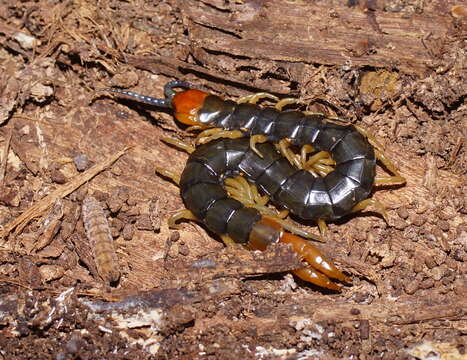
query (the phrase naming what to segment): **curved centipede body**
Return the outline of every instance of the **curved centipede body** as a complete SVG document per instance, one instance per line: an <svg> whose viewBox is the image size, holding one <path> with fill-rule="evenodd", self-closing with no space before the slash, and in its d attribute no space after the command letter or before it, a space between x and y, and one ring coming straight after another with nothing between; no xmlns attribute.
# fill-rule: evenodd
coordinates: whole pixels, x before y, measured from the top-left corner
<svg viewBox="0 0 467 360"><path fill-rule="evenodd" d="M302 219L327 220L335 220L350 213L354 206L368 197L372 189L375 176L376 162L374 150L365 137L352 126L323 122L320 116L307 115L297 111L287 111L281 112L273 108L262 108L257 105L245 103L239 104L229 100L225 101L214 95L207 95L194 117L198 123L230 130L241 130L248 137L260 134L265 136L270 142L277 142L282 139L288 139L292 145L302 146L310 144L318 151L328 151L336 163L335 170L323 177L316 178L304 170L298 171L285 165L286 160L274 159L266 170L258 176L253 161L251 169L245 169L244 173L271 197L272 201L283 206ZM177 108L179 102L185 104L184 98L200 90L192 89L175 95L173 102Z"/></svg>
<svg viewBox="0 0 467 360"><path fill-rule="evenodd" d="M201 221L214 232L255 249L264 249L268 244L280 241L291 243L295 251L303 256L311 266L294 272L301 278L324 287L339 289L328 277L345 281L349 280L313 246L301 238L283 231L282 225L253 208L247 207L241 202L229 197L223 185L223 179L240 172L269 196L274 203L283 207L303 219L326 220L335 220L353 211L368 198L375 182L377 151L356 127L323 121L323 115L312 115L297 111L280 111L274 108L264 108L255 104L257 99L254 94L252 103L236 103L202 91L183 81L173 81L165 86L165 99L157 99L118 89L106 89L158 106L172 108L177 121L202 129L211 128L222 128L221 133L229 137L242 139L226 139L214 140L197 148L190 157L179 181L184 202L195 218ZM264 141L276 143L286 139L290 144L303 147L311 145L315 150L328 152L335 162L335 168L321 177L316 177L304 169L298 169L276 151L275 146ZM174 92L174 87L184 87L189 89L179 92ZM394 167L388 160L385 165L395 173ZM254 137L262 137L258 144L251 142ZM396 176L399 184L405 181L402 177Z"/></svg>
<svg viewBox="0 0 467 360"><path fill-rule="evenodd" d="M223 185L223 179L239 172L255 168L257 173L265 173L270 166L270 162L279 162L285 166L292 167L288 162L282 162L283 158L278 154L273 145L267 143L258 145L265 156L259 161L251 161L259 157L250 149L248 139L219 139L199 147L191 154L180 179L181 195L187 207L197 219L203 222L209 229L218 234L227 236L235 242L243 244L253 249L263 250L272 243L283 242L292 244L294 250L302 255L313 267L294 271L298 276L321 286L336 290L339 288L327 278L331 277L344 281L348 281L347 277L343 274L313 246L308 242L294 235L284 232L281 226L272 219L264 216L257 210L246 206L241 202L230 197Z"/></svg>

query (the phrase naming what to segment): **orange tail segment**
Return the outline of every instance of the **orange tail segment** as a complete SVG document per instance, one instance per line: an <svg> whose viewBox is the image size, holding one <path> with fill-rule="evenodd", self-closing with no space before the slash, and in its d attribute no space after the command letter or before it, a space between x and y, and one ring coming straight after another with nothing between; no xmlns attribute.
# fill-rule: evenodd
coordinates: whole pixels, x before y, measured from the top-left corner
<svg viewBox="0 0 467 360"><path fill-rule="evenodd" d="M287 243L292 245L294 251L301 255L311 266L311 268L300 269L295 271L296 275L305 280L327 288L335 290L341 288L329 281L328 277L337 279L344 282L351 282L351 279L345 275L314 246L308 241L292 234L288 233L284 233L281 237L280 242Z"/></svg>
<svg viewBox="0 0 467 360"><path fill-rule="evenodd" d="M283 227L272 218L264 217L256 223L251 231L248 244L249 248L262 251L266 249L268 245L279 242L290 244L294 252L300 255L310 266L301 269L293 270L294 274L304 280L319 286L333 290L339 291L341 287L330 280L332 278L345 282L351 282L351 279L345 275L314 246L308 241L300 237L283 231Z"/></svg>
<svg viewBox="0 0 467 360"><path fill-rule="evenodd" d="M334 283L325 275L311 268L303 268L291 271L297 276L303 280L314 284L324 288L330 289L336 291L340 291L342 287Z"/></svg>
<svg viewBox="0 0 467 360"><path fill-rule="evenodd" d="M172 101L172 105L174 109L174 115L177 120L184 124L192 126L193 125L197 125L196 115L197 111L201 108L203 104L205 99L209 94L200 90L196 89L190 89L185 91L179 92L173 97Z"/></svg>

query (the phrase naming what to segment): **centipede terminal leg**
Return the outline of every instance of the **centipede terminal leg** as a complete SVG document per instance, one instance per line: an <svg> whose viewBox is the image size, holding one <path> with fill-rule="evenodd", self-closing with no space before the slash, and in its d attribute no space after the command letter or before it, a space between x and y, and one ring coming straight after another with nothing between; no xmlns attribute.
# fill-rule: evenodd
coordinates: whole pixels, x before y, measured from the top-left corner
<svg viewBox="0 0 467 360"><path fill-rule="evenodd" d="M312 233L302 229L299 227L282 218L275 216L276 217L272 217L276 222L280 224L283 228L289 232L304 238L314 240L320 242L327 242L320 236Z"/></svg>
<svg viewBox="0 0 467 360"><path fill-rule="evenodd" d="M310 264L313 269L307 268L311 270L319 269L320 272L328 277L336 278L341 281L347 282L351 282L351 279L338 270L330 261L325 258L317 248L310 244L310 242L303 239L294 235L286 233L282 237L280 241L286 243L291 244L295 251L301 255Z"/></svg>
<svg viewBox="0 0 467 360"><path fill-rule="evenodd" d="M320 286L336 291L340 291L341 287L339 285L335 284L326 276L318 272L313 269L308 267L309 268L305 268L294 270L291 272L301 279Z"/></svg>

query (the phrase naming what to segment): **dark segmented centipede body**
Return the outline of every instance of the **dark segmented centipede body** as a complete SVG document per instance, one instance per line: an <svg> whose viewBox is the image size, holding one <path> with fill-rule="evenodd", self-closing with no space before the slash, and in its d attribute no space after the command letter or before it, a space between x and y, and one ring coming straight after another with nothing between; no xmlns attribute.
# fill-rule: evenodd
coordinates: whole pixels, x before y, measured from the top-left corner
<svg viewBox="0 0 467 360"><path fill-rule="evenodd" d="M288 162L282 163L282 158L271 144L267 143L258 145L265 157L256 161L258 157L250 148L248 139L219 139L199 147L191 154L180 179L180 185L182 197L188 209L211 230L217 234L226 235L235 242L244 244L251 248L263 250L269 245L278 241L292 244L296 252L300 253L315 269L301 269L294 271L298 276L321 286L333 289L339 288L325 277L327 276L345 281L349 280L313 246L306 241L283 231L282 227L271 219L262 216L258 210L244 206L241 202L229 197L222 184L225 177L229 177L239 172L254 171L255 174L266 173L271 162L280 162L287 167L292 167Z"/></svg>
<svg viewBox="0 0 467 360"><path fill-rule="evenodd" d="M334 220L350 213L355 205L368 197L373 186L375 176L376 162L374 150L365 137L351 125L341 125L323 121L322 116L305 114L297 111L287 111L281 112L273 108L262 108L255 104L244 103L240 104L211 95L197 89L191 89L174 94L170 92L171 87L190 86L186 83L175 82L167 84L165 93L169 95L177 119L186 124L210 127L219 127L229 130L241 130L247 137L260 134L266 136L269 141L276 142L282 139L289 139L290 143L297 146L312 145L316 150L329 152L336 163L335 170L323 177L316 178L303 169L299 171L288 165L286 159L271 157L264 171L258 172L256 164L262 169L265 163L257 156L251 155L250 165L242 171L276 203L286 208L302 219L327 220ZM116 91L156 105L161 106L161 100L117 90Z"/></svg>
<svg viewBox="0 0 467 360"><path fill-rule="evenodd" d="M292 244L293 248L309 262L312 267L293 271L301 278L324 287L339 289L326 276L345 281L349 280L313 246L301 238L284 232L281 225L254 209L247 207L241 202L229 197L223 186L222 179L240 172L265 192L277 204L286 208L303 219L334 220L350 213L369 196L375 180L376 157L375 151L366 138L353 125L341 125L323 121L323 116L306 114L298 111L281 111L271 108L262 108L253 103L238 103L220 98L197 89L185 82L176 81L167 83L165 90L166 99L157 99L117 89L107 89L154 105L172 108L175 116L180 122L200 128L221 128L227 132L236 130L235 137L247 137L242 139L220 139L199 147L192 153L182 174L179 184L184 202L195 218L205 223L209 229L236 242L245 244L251 248L260 249L278 241ZM301 146L312 145L315 150L329 152L335 163L335 169L322 177L315 177L307 171L297 169L278 153L273 145L268 143L259 144L253 148L251 139L261 135L272 143L287 139L293 145ZM176 87L186 87L190 89L176 93L172 90Z"/></svg>
<svg viewBox="0 0 467 360"><path fill-rule="evenodd" d="M208 95L196 114L197 123L232 130L241 130L248 136L260 134L266 136L269 141L276 142L282 139L288 139L292 145L302 146L309 144L319 151L328 151L336 163L335 170L324 177L315 178L308 172L304 170L299 171L288 165L287 160L271 157L268 162L261 162L260 172L255 168L260 162L257 157L253 157L249 167L242 171L269 195L273 201L282 205L298 216L304 219L313 219L334 220L350 213L355 205L368 197L372 189L375 176L376 160L374 150L365 137L350 125L340 125L322 121L322 117L309 115L296 111L287 111L281 112L272 108L262 108L254 104L238 104L232 101L225 101L214 95ZM182 97L189 96L188 92L200 91L193 89L177 94L174 99L175 104L182 101Z"/></svg>

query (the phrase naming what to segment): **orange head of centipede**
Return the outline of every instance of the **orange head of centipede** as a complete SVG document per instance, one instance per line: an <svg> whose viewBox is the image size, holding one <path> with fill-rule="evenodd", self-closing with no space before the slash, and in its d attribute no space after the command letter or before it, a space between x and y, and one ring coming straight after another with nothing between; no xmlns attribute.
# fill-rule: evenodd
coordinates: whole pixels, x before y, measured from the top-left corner
<svg viewBox="0 0 467 360"><path fill-rule="evenodd" d="M197 125L201 125L201 122L199 120L198 113L203 105L206 98L209 94L203 91L196 89L189 89L176 93L171 100L175 118L182 123L188 125L192 126Z"/></svg>
<svg viewBox="0 0 467 360"><path fill-rule="evenodd" d="M108 91L130 97L138 100L138 101L165 108L173 109L175 118L182 123L191 126L197 125L204 127L212 121L222 105L222 101L217 97L195 88L192 84L181 80L175 80L167 83L164 88L164 92L165 98L155 98L130 91L122 90L114 88L108 88L100 89L100 91ZM216 98L201 116L200 112L201 108L205 107L206 98ZM185 88L186 90L176 92L174 88Z"/></svg>

